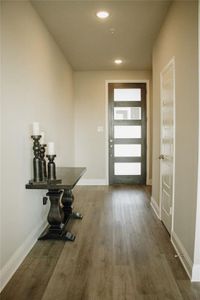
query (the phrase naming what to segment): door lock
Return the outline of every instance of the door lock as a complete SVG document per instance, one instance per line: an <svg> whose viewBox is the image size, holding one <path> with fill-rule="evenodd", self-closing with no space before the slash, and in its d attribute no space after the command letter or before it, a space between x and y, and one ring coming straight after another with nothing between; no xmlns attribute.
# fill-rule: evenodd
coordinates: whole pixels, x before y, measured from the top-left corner
<svg viewBox="0 0 200 300"><path fill-rule="evenodd" d="M165 158L163 154L161 154L160 156L159 154L159 159L162 160Z"/></svg>

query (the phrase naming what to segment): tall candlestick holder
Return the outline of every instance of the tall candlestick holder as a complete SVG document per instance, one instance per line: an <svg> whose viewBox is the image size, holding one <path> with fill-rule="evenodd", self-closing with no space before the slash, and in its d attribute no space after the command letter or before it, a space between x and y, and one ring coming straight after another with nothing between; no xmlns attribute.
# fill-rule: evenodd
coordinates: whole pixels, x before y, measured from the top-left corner
<svg viewBox="0 0 200 300"><path fill-rule="evenodd" d="M46 155L46 157L47 157L49 161L48 162L48 182L51 183L59 183L63 182L61 180L56 178L56 166L54 160L56 156L55 154L53 155Z"/></svg>
<svg viewBox="0 0 200 300"><path fill-rule="evenodd" d="M31 137L33 140L33 150L34 154L33 163L33 180L30 182L34 183L38 183L43 181L43 175L41 171L41 167L40 150L40 143L39 141L41 137L41 135L32 135Z"/></svg>
<svg viewBox="0 0 200 300"><path fill-rule="evenodd" d="M40 154L41 166L41 170L42 176L45 181L47 180L47 170L45 156L46 149L45 149L47 145L45 144L41 144L40 147Z"/></svg>

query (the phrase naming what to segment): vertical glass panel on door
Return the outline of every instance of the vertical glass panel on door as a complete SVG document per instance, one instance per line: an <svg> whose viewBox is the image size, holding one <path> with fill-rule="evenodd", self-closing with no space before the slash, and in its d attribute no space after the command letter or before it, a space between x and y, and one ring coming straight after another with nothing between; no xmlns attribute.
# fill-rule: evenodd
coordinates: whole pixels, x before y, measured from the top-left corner
<svg viewBox="0 0 200 300"><path fill-rule="evenodd" d="M141 138L141 126L128 125L126 126L119 126L115 125L114 128L114 138Z"/></svg>
<svg viewBox="0 0 200 300"><path fill-rule="evenodd" d="M117 157L141 157L141 145L139 144L115 144L114 147L114 156Z"/></svg>
<svg viewBox="0 0 200 300"><path fill-rule="evenodd" d="M114 120L141 120L141 107L114 107Z"/></svg>
<svg viewBox="0 0 200 300"><path fill-rule="evenodd" d="M114 101L141 101L141 89L135 88L129 88L125 89L115 88L114 91Z"/></svg>
<svg viewBox="0 0 200 300"><path fill-rule="evenodd" d="M114 175L141 175L141 163L124 163L118 162L120 163L114 163Z"/></svg>

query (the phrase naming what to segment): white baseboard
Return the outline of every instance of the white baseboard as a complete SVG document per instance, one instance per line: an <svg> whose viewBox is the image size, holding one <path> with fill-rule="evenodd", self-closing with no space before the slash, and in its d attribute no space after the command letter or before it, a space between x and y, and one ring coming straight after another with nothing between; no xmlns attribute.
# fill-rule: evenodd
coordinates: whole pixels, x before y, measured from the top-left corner
<svg viewBox="0 0 200 300"><path fill-rule="evenodd" d="M80 180L77 185L89 185L87 186L94 185L98 185L96 186L101 185L108 185L106 181L106 179L80 179Z"/></svg>
<svg viewBox="0 0 200 300"><path fill-rule="evenodd" d="M194 264L192 270L192 276L191 281L194 282L200 282L200 264Z"/></svg>
<svg viewBox="0 0 200 300"><path fill-rule="evenodd" d="M2 291L5 286L11 278L32 248L36 242L39 235L40 235L47 225L47 221L42 221L39 225L28 237L24 242L15 252L6 264L0 271L0 292Z"/></svg>
<svg viewBox="0 0 200 300"><path fill-rule="evenodd" d="M171 241L179 257L182 264L188 275L192 282L192 275L193 265L192 261L183 245L179 238L174 231L172 231L171 236Z"/></svg>
<svg viewBox="0 0 200 300"><path fill-rule="evenodd" d="M152 208L159 220L161 220L160 211L159 205L157 203L153 197L151 197L151 203L150 203Z"/></svg>

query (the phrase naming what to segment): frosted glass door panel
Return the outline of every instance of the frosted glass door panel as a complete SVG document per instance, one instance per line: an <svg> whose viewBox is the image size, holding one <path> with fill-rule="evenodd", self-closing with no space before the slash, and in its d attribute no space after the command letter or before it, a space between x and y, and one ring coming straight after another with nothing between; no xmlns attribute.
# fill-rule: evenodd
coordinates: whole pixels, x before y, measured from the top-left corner
<svg viewBox="0 0 200 300"><path fill-rule="evenodd" d="M141 120L141 107L114 107L114 120Z"/></svg>
<svg viewBox="0 0 200 300"><path fill-rule="evenodd" d="M114 91L114 101L141 101L141 89L133 88L121 89L115 88Z"/></svg>
<svg viewBox="0 0 200 300"><path fill-rule="evenodd" d="M114 147L114 156L117 157L141 157L141 145L137 144L115 144Z"/></svg>
<svg viewBox="0 0 200 300"><path fill-rule="evenodd" d="M108 112L109 124L108 128L109 134L108 144L109 166L109 184L120 184L124 183L129 184L146 184L146 106L146 83L138 82L129 82L125 83L119 82L108 84Z"/></svg>
<svg viewBox="0 0 200 300"><path fill-rule="evenodd" d="M114 138L141 138L141 126L114 126Z"/></svg>
<svg viewBox="0 0 200 300"><path fill-rule="evenodd" d="M114 163L114 174L117 175L141 175L141 163Z"/></svg>

